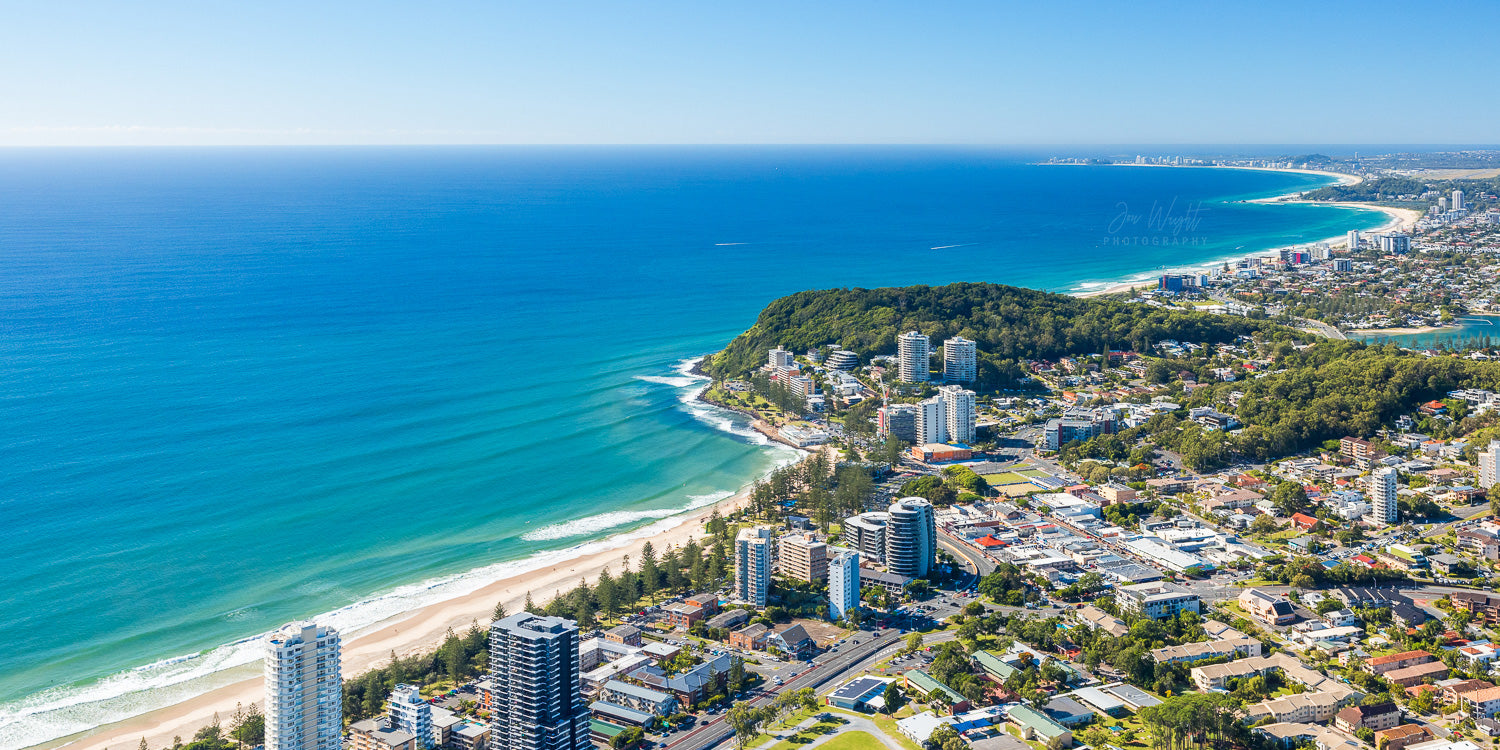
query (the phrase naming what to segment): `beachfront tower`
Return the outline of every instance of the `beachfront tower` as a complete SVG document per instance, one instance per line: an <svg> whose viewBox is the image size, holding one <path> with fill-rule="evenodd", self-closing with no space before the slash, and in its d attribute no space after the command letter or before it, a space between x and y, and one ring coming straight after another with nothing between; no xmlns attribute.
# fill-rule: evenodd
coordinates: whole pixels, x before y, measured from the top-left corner
<svg viewBox="0 0 1500 750"><path fill-rule="evenodd" d="M836 621L845 619L849 612L858 608L860 600L859 554L852 550L841 550L829 561L828 578L829 610L830 619Z"/></svg>
<svg viewBox="0 0 1500 750"><path fill-rule="evenodd" d="M945 424L948 440L963 443L972 443L975 438L977 419L976 394L957 385L948 385L940 388L940 397L943 403Z"/></svg>
<svg viewBox="0 0 1500 750"><path fill-rule="evenodd" d="M1347 234L1347 239L1348 249L1351 253L1359 251L1360 243L1360 239L1361 233L1357 230L1350 230Z"/></svg>
<svg viewBox="0 0 1500 750"><path fill-rule="evenodd" d="M340 665L341 640L337 630L310 622L287 624L269 636L265 645L264 672L265 706L265 750L340 750L342 743L342 679Z"/></svg>
<svg viewBox="0 0 1500 750"><path fill-rule="evenodd" d="M1487 450L1478 452L1479 469L1478 474L1479 489L1488 492L1495 484L1500 483L1500 440L1490 440Z"/></svg>
<svg viewBox="0 0 1500 750"><path fill-rule="evenodd" d="M930 573L935 562L936 538L934 509L929 501L920 497L904 497L888 507L889 519L886 531L886 564L890 573L911 578L926 578Z"/></svg>
<svg viewBox="0 0 1500 750"><path fill-rule="evenodd" d="M1370 492L1373 520L1391 526L1397 522L1397 486L1398 471L1393 467L1379 467L1370 476Z"/></svg>
<svg viewBox="0 0 1500 750"><path fill-rule="evenodd" d="M432 748L436 745L432 720L431 705L421 697L419 687L411 684L397 684L391 694L389 704L389 712L396 729L412 734L419 748Z"/></svg>
<svg viewBox="0 0 1500 750"><path fill-rule="evenodd" d="M766 605L771 569L774 563L772 531L765 528L747 528L740 531L736 539L735 552L734 594L736 599L759 608Z"/></svg>
<svg viewBox="0 0 1500 750"><path fill-rule="evenodd" d="M578 627L573 620L521 612L491 624L489 639L493 713L488 750L593 750L590 735L590 714L581 694Z"/></svg>
<svg viewBox="0 0 1500 750"><path fill-rule="evenodd" d="M944 381L951 383L974 383L977 379L977 350L975 342L961 337L952 337L943 343Z"/></svg>
<svg viewBox="0 0 1500 750"><path fill-rule="evenodd" d="M866 559L881 563L884 559L886 546L886 531L890 518L887 512L868 512L844 519L843 528L843 540L845 544L861 554Z"/></svg>
<svg viewBox="0 0 1500 750"><path fill-rule="evenodd" d="M930 344L929 337L916 331L910 331L898 336L898 374L900 382L925 382L929 380L930 366Z"/></svg>

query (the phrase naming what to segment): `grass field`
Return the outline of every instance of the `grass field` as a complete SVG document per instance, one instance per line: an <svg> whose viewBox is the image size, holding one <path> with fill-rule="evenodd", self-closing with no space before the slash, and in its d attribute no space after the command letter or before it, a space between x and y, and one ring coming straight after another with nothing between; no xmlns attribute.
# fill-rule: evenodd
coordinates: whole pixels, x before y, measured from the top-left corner
<svg viewBox="0 0 1500 750"><path fill-rule="evenodd" d="M878 739L869 733L861 731L842 732L822 746L828 750L879 750L884 747Z"/></svg>
<svg viewBox="0 0 1500 750"><path fill-rule="evenodd" d="M1047 472L1033 469L1031 470L1024 470L1017 473L1025 477L1032 478L1044 478L1050 476Z"/></svg>
<svg viewBox="0 0 1500 750"><path fill-rule="evenodd" d="M1028 477L1016 472L1006 472L1006 473L990 475L983 475L982 478L991 486L1001 486L1011 484L1023 483L1028 481Z"/></svg>

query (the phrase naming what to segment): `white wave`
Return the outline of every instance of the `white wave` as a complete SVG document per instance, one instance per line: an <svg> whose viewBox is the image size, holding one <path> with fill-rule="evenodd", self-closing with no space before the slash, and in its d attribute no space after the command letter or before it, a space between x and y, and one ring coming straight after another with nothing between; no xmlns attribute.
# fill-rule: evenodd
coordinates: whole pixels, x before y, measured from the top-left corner
<svg viewBox="0 0 1500 750"><path fill-rule="evenodd" d="M596 533L620 526L648 519L664 519L700 508L731 497L734 493L728 490L702 495L690 495L688 504L682 507L628 511L612 511L575 520L557 523L524 534L522 538L531 541L540 541L562 539Z"/></svg>
<svg viewBox="0 0 1500 750"><path fill-rule="evenodd" d="M17 750L160 709L254 675L261 656L262 633L204 651L188 653L109 675L90 683L55 687L0 705L0 750ZM538 529L522 537L531 540L552 540L597 533L642 520L655 519L656 523L561 549L542 551L522 559L497 563L459 574L437 577L398 588L310 618L337 627L348 639L439 602L464 596L490 583L585 555L622 547L638 539L652 537L683 522L679 515L730 497L733 491L688 496L686 505L673 508L612 512ZM674 387L683 406L695 419L764 447L774 457L766 473L801 459L801 452L770 440L749 427L745 416L696 400L711 379L690 372L701 357L677 363L674 376L644 376L639 379ZM226 614L231 621L245 618L245 609Z"/></svg>
<svg viewBox="0 0 1500 750"><path fill-rule="evenodd" d="M715 246L737 246L751 244L746 242L730 242L726 243L715 243Z"/></svg>
<svg viewBox="0 0 1500 750"><path fill-rule="evenodd" d="M700 382L699 380L689 377L672 377L636 375L634 379L646 382L661 384L679 388L686 387Z"/></svg>
<svg viewBox="0 0 1500 750"><path fill-rule="evenodd" d="M976 245L979 243L961 243L959 244L945 245L941 246L931 247L930 250L938 250L956 248Z"/></svg>

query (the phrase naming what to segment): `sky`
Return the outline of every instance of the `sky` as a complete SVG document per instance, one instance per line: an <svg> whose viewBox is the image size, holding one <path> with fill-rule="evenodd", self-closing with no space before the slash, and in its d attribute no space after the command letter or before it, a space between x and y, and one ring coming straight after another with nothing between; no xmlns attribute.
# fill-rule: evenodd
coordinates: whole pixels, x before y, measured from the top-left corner
<svg viewBox="0 0 1500 750"><path fill-rule="evenodd" d="M953 144L1500 143L1500 105L1493 53L1500 3L1271 2L1237 3L923 1L733 2L485 2L279 1L0 2L0 146L271 144L540 144L859 143Z"/></svg>

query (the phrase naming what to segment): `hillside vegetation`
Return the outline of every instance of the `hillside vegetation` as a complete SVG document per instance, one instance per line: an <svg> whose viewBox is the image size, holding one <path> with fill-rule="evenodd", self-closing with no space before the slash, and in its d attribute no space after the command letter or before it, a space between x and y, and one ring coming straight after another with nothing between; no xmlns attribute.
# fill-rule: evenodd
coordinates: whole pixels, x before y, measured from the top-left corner
<svg viewBox="0 0 1500 750"><path fill-rule="evenodd" d="M1244 318L1165 309L1113 299L1076 297L989 283L961 283L938 287L922 286L869 289L837 289L799 292L773 301L762 312L753 327L737 337L705 367L716 378L743 377L766 362L767 351L781 345L798 352L834 343L859 354L863 365L874 355L895 353L897 335L913 329L931 336L934 353L945 339L958 335L976 341L979 349L979 385L981 389L1008 387L1025 374L1018 361L1082 355L1115 349L1147 351L1157 342L1169 339L1202 343L1225 343L1245 333L1286 331L1272 324Z"/></svg>

